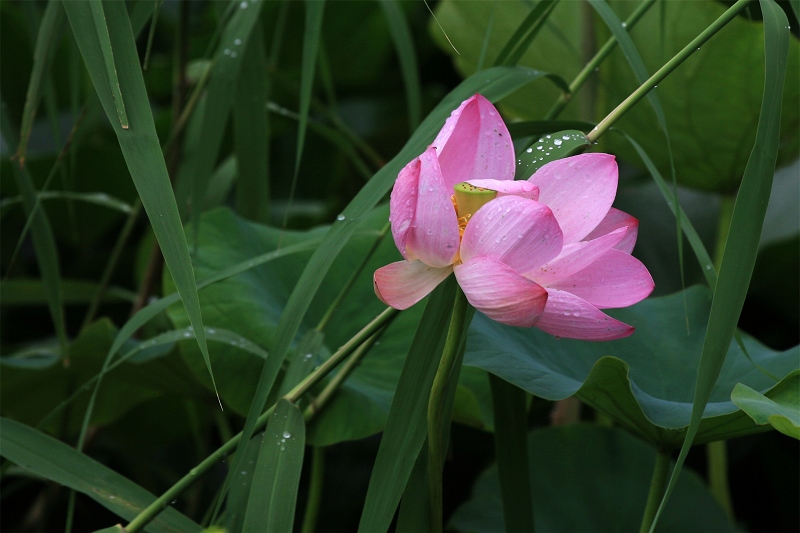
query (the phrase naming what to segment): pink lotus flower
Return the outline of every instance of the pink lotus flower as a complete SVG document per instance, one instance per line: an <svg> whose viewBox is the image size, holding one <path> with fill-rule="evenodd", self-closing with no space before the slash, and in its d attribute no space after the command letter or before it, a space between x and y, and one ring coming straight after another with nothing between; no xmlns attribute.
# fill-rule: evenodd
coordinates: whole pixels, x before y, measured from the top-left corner
<svg viewBox="0 0 800 533"><path fill-rule="evenodd" d="M603 313L600 309L628 306L645 298L653 290L653 280L642 263L630 255L637 236L638 220L610 206L616 193L618 174L614 157L607 154L585 154L551 162L540 169L527 181L513 181L515 157L508 131L493 105L480 95L474 95L453 112L430 147L400 172L390 198L390 218L394 240L405 260L382 267L374 273L375 292L382 301L397 309L406 309L427 295L453 271L470 304L494 320L513 326L536 327L556 336L590 340L611 340L632 334L633 328Z"/></svg>

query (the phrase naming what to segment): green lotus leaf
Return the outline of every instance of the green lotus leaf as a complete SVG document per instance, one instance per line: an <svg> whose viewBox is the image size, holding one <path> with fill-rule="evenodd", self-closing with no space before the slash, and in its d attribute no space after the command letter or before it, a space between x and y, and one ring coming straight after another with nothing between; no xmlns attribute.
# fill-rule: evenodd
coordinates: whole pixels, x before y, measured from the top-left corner
<svg viewBox="0 0 800 533"><path fill-rule="evenodd" d="M534 328L528 329L507 327L476 313L469 333L465 364L489 371L533 394L549 400L559 400L575 395L642 438L666 450L681 446L684 428L689 425L697 371L710 307L710 295L707 289L698 286L666 297L648 299L628 308L609 311L614 317L636 327L635 333L628 338L602 343L558 339ZM740 381L769 397L777 382L768 375L784 376L797 369L800 346L781 352L769 349L748 335L740 333L752 362L733 341L708 404L695 443L701 443L761 431L767 428L757 425L730 400L730 393Z"/></svg>
<svg viewBox="0 0 800 533"><path fill-rule="evenodd" d="M309 424L307 438L312 445L325 445L375 434L383 429L399 375L423 308L417 305L399 315L325 407ZM205 325L230 330L268 350L282 312L291 292L311 254L307 252L286 256L205 288L199 294ZM216 209L205 214L201 220L197 255L193 258L196 277L201 280L233 265L282 246L286 247L324 234L326 227L303 231L282 230L261 225L240 218L228 209ZM374 269L402 258L387 234L324 330L324 345L319 353L313 355L318 364L347 341L386 307L374 295L372 278ZM371 213L337 259L322 284L304 320L298 338L317 325L346 282L360 264L388 218L388 205ZM232 345L212 343L210 347L211 362L220 396L237 413L246 414L253 396L262 364L261 359ZM454 419L469 426L491 428L491 408L487 406L488 384L483 372L473 368L461 373L462 388ZM187 341L180 346L184 360L199 380L210 388L207 371L195 343ZM189 326L188 319L181 305L175 305L167 311L176 328ZM174 291L171 280L165 279L165 293Z"/></svg>
<svg viewBox="0 0 800 533"><path fill-rule="evenodd" d="M642 518L656 452L644 443L619 429L579 424L537 430L529 433L528 444L530 481L532 490L535 527L537 531L637 531ZM736 531L699 476L688 469L683 472L659 522L659 531L686 531L727 532ZM487 532L506 531L497 468L494 464L483 473L474 486L472 497L456 510L449 523L449 528L465 532Z"/></svg>
<svg viewBox="0 0 800 533"><path fill-rule="evenodd" d="M785 377L773 390L770 398L741 383L736 384L731 395L731 400L738 406L759 425L770 425L782 433L800 440L800 371L796 371Z"/></svg>

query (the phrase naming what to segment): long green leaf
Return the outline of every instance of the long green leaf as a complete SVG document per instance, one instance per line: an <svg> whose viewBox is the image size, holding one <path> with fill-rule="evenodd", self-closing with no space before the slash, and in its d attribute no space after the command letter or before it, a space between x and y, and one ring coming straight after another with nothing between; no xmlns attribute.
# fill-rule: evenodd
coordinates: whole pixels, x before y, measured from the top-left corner
<svg viewBox="0 0 800 533"><path fill-rule="evenodd" d="M122 518L129 520L156 499L154 495L128 479L71 447L33 428L7 418L0 418L0 455L35 474L85 494ZM163 533L198 532L203 528L173 508L168 508L149 524L149 531Z"/></svg>
<svg viewBox="0 0 800 533"><path fill-rule="evenodd" d="M18 278L14 278L0 282L0 294L2 294L1 306L26 306L47 304L48 298L43 281L38 279ZM68 279L61 279L62 304L85 304L91 301L97 289L97 284L91 281ZM136 296L134 292L123 288L111 286L104 294L104 301L114 301L133 302Z"/></svg>
<svg viewBox="0 0 800 533"><path fill-rule="evenodd" d="M674 215L679 218L681 227L691 246L709 286L713 290L716 284L717 276L712 260L694 227L680 205L674 191L666 182L644 149L630 136L620 130L612 130L621 133L635 149L645 165Z"/></svg>
<svg viewBox="0 0 800 533"><path fill-rule="evenodd" d="M297 149L294 170L294 181L298 174L303 151L306 129L310 107L315 72L320 41L325 4L325 0L308 0L304 3L305 9L305 24L303 42L299 115L300 115L297 140Z"/></svg>
<svg viewBox="0 0 800 533"><path fill-rule="evenodd" d="M426 437L427 431L426 416L428 399L444 346L455 295L456 284L452 276L433 292L427 304L402 370L374 466L359 526L359 532L371 532L387 531Z"/></svg>
<svg viewBox="0 0 800 533"><path fill-rule="evenodd" d="M69 1L64 3L68 18L85 63L104 109L116 133L129 170L162 251L163 255L191 321L208 370L213 380L208 350L203 331L202 319L196 285L185 237L154 123L143 79L133 35L125 4L120 2L106 2L104 12L116 64L121 97L125 98L129 129L124 129L116 118L117 108L108 87L111 82L108 78L100 42L92 22L91 2Z"/></svg>
<svg viewBox="0 0 800 533"><path fill-rule="evenodd" d="M312 92L322 31L322 26L325 4L325 0L306 0L304 4L305 10L305 25L304 30L301 69L301 78L299 100L299 120L297 136L297 145L294 168L288 202L290 208L294 199L303 152L311 102ZM283 227L287 225L290 209L286 210L283 221Z"/></svg>
<svg viewBox="0 0 800 533"><path fill-rule="evenodd" d="M396 0L380 0L380 4L384 12L398 56L406 90L410 130L413 132L419 124L421 119L421 89L418 71L418 66L412 36L405 15Z"/></svg>
<svg viewBox="0 0 800 533"><path fill-rule="evenodd" d="M494 437L495 443L495 452L498 468L505 520L506 531L525 533L534 531L533 502L528 473L528 458L526 392L490 373L488 375L491 388L495 427Z"/></svg>
<svg viewBox="0 0 800 533"><path fill-rule="evenodd" d="M509 39L495 60L495 66L499 66L503 65L510 66L516 64L520 59L542 27L557 3L558 0L542 0L536 4Z"/></svg>
<svg viewBox="0 0 800 533"><path fill-rule="evenodd" d="M606 2L605 0L588 0L591 5L604 21L616 39L639 83L644 83L649 77L643 61L625 26ZM668 139L666 119L658 97L656 91L651 91L646 95L649 101L654 110L660 126Z"/></svg>
<svg viewBox="0 0 800 533"><path fill-rule="evenodd" d="M128 129L129 125L125 106L117 73L117 68L114 57L111 40L102 1L88 1L95 29L98 43L99 42L106 74L106 81L113 97L113 101L116 109L121 128Z"/></svg>
<svg viewBox="0 0 800 533"><path fill-rule="evenodd" d="M519 67L496 67L469 77L444 98L423 122L402 150L367 183L339 216L307 264L288 301L278 325L271 349L271 357L264 366L243 430L243 435L245 442L252 437L256 420L264 408L270 390L304 316L323 279L337 256L358 227L358 223L384 196L390 189L398 173L406 163L424 151L425 146L431 142L452 110L456 109L463 100L476 93L480 93L492 101L496 101L529 82L545 77L547 73Z"/></svg>
<svg viewBox="0 0 800 533"><path fill-rule="evenodd" d="M243 531L275 532L280 533L293 530L297 494L302 468L305 443L305 424L302 412L292 403L282 399L278 403L263 438L257 462L245 517Z"/></svg>
<svg viewBox="0 0 800 533"><path fill-rule="evenodd" d="M45 73L48 72L57 47L61 39L66 21L61 0L49 0L40 25L35 46L30 80L28 86L22 119L20 134L20 142L17 151L17 156L21 165L24 165L28 142L39 102Z"/></svg>
<svg viewBox="0 0 800 533"><path fill-rule="evenodd" d="M61 288L59 259L54 237L47 217L43 209L37 207L37 196L33 185L33 181L25 168L12 164L12 169L18 189L21 194L24 208L27 215L30 219L30 228L32 240L40 271L50 313L59 342L62 355L67 355L68 340L65 327ZM15 150L17 145L16 134L9 121L9 115L6 111L6 105L2 103L0 117L0 129L11 150Z"/></svg>
<svg viewBox="0 0 800 533"><path fill-rule="evenodd" d="M259 19L260 10L264 2L245 1L232 3L236 8L223 30L215 56L215 61L208 84L199 132L199 137L195 145L187 148L186 172L181 172L181 176L191 180L188 187L178 187L179 190L190 189L192 230L196 234L204 201L225 131L224 127L236 92L236 86L244 61L244 51L248 48L253 29ZM185 198L179 198L183 210ZM258 68L252 64L249 68Z"/></svg>
<svg viewBox="0 0 800 533"><path fill-rule="evenodd" d="M65 191L44 191L37 194L39 200L61 199L82 201L114 210L127 214L131 213L132 207L123 201L103 193L84 193ZM0 200L0 210L23 201L22 196L18 197L13 197Z"/></svg>
<svg viewBox="0 0 800 533"><path fill-rule="evenodd" d="M237 212L246 218L264 223L269 222L270 187L269 182L270 137L269 114L267 108L269 97L269 81L267 75L268 67L264 49L263 30L257 26L253 31L244 53L243 61L248 67L241 69L236 85L236 96L233 102L233 125L238 175L237 188Z"/></svg>
<svg viewBox="0 0 800 533"><path fill-rule="evenodd" d="M760 0L763 17L766 71L763 97L755 143L746 167L732 216L730 230L726 241L718 279L714 292L707 331L700 361L690 423L686 432L686 436L668 486L651 529L653 531L674 487L700 424L705 407L723 364L740 315L754 267L764 218L771 189L779 142L780 115L789 43L789 25L784 11L771 0Z"/></svg>

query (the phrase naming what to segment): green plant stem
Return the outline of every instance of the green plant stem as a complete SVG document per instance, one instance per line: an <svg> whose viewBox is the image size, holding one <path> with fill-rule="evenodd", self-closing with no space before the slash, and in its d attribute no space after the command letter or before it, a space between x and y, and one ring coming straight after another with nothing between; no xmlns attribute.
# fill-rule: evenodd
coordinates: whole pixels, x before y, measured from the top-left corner
<svg viewBox="0 0 800 533"><path fill-rule="evenodd" d="M728 519L729 523L733 524L735 519L731 498L728 479L728 468L726 442L724 439L706 444L706 448L708 463L708 474L710 491L714 497L723 509Z"/></svg>
<svg viewBox="0 0 800 533"><path fill-rule="evenodd" d="M137 197L135 202L116 241L109 258L96 291L94 295L84 318L81 328L82 331L91 323L95 316L100 303L106 292L111 279L123 250L129 238L135 224L141 212L142 206L141 199Z"/></svg>
<svg viewBox="0 0 800 533"><path fill-rule="evenodd" d="M551 120L555 119L569 102L574 95L588 80L598 67L608 56L618 44L616 39L613 35L606 42L597 52L578 74L569 85L570 93L562 93L557 101L546 115L544 120ZM625 21L626 27L630 30L652 6L657 0L646 0L639 4L633 12Z"/></svg>
<svg viewBox="0 0 800 533"><path fill-rule="evenodd" d="M135 533L143 528L202 474L206 472L228 455L235 451L242 436L241 431L205 459L137 515L125 528L126 533ZM282 398L294 403L326 376L361 345L369 339L400 311L388 307L345 344L334 354ZM254 432L265 427L275 408L274 404L257 419Z"/></svg>
<svg viewBox="0 0 800 533"><path fill-rule="evenodd" d="M324 407L341 385L358 365L363 357L383 334L388 326L392 319L390 319L385 326L360 345L340 371L331 380L325 387L318 396L311 401L304 411L304 417L307 422L309 420Z"/></svg>
<svg viewBox="0 0 800 533"><path fill-rule="evenodd" d="M442 438L444 429L442 425L445 400L447 386L453 373L465 322L468 303L462 289L457 289L451 320L441 359L433 382L428 405L428 465L430 500L430 532L437 533L443 531L442 498L443 445Z"/></svg>
<svg viewBox="0 0 800 533"><path fill-rule="evenodd" d="M707 464L707 472L710 491L725 512L730 523L734 523L734 514L728 478L727 450L725 441L717 441L706 444ZM736 197L735 195L722 195L721 200L714 256L714 265L717 272L719 271L727 240Z"/></svg>
<svg viewBox="0 0 800 533"><path fill-rule="evenodd" d="M384 238L390 227L388 221L380 231L375 241L365 255L362 261L344 285L335 299L315 329L320 332L324 330L336 310L354 284L359 275L360 275Z"/></svg>
<svg viewBox="0 0 800 533"><path fill-rule="evenodd" d="M659 450L657 454L647 500L640 528L640 533L649 532L665 490L667 478L669 472L670 458L670 454L665 451Z"/></svg>
<svg viewBox="0 0 800 533"><path fill-rule="evenodd" d="M311 478L309 488L309 492L301 529L301 533L312 533L316 530L316 526L321 500L325 466L325 457L324 448L320 446L313 446L312 453Z"/></svg>
<svg viewBox="0 0 800 533"><path fill-rule="evenodd" d="M630 109L643 98L675 69L729 22L741 11L745 8L751 0L739 0L716 20L710 25L631 94L599 123L587 136L589 142L595 142L600 137Z"/></svg>

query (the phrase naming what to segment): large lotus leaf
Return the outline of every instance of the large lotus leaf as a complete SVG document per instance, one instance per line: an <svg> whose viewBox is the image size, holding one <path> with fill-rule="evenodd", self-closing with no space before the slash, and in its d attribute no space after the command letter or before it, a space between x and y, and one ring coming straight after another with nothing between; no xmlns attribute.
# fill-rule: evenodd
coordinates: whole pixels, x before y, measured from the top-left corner
<svg viewBox="0 0 800 533"><path fill-rule="evenodd" d="M467 77L476 71L483 46L484 38L491 22L491 31L483 67L490 67L509 39L532 8L533 3L521 0L489 1L468 1L442 0L437 6L436 17L442 28L432 19L429 25L429 32L441 49L453 56L456 68L462 76ZM576 76L583 66L581 60L582 10L585 6L580 2L567 1L558 3L531 47L527 50L518 64L557 75L569 82ZM542 119L561 94L554 84L543 81L521 88L503 100L502 109L514 116ZM578 106L570 106L560 115L562 119L579 119Z"/></svg>
<svg viewBox="0 0 800 533"><path fill-rule="evenodd" d="M667 119L678 182L697 188L715 191L734 191L738 186L754 141L764 83L764 48L762 24L738 16L658 86L657 93ZM475 72L487 27L493 22L485 61L491 62L531 9L530 3L520 1L492 2L460 2L446 0L440 3L436 13L444 31L458 50L458 55L433 21L429 30L439 46L453 56L459 72L466 76ZM630 32L648 72L652 74L722 14L727 6L721 2L704 0L689 2L664 2L662 8L651 9ZM591 35L580 2L560 2L519 64L557 74L570 82L585 63L581 58L583 36ZM800 134L800 51L797 38L791 37L786 79L784 90L779 165L790 162L798 153ZM618 48L600 67L594 119L602 119L639 86L625 56ZM615 125L635 137L660 169L670 169L669 156L664 135L648 102L642 100ZM503 110L516 118L542 119L558 97L557 88L537 83L504 100ZM639 156L622 137L608 134L600 147L639 165ZM584 87L560 118L575 119L590 87ZM636 2L616 1L611 4L623 21L636 6ZM597 17L594 27L597 47L603 44L611 33Z"/></svg>
<svg viewBox="0 0 800 533"><path fill-rule="evenodd" d="M528 442L530 482L532 487L535 530L552 532L637 531L642 518L655 459L655 450L619 429L579 424L549 428L530 432ZM712 532L735 531L699 476L684 470L657 526L657 531L695 531ZM448 524L451 528L465 532L493 532L505 530L500 489L496 466L492 466L483 473L474 486L472 497L457 510Z"/></svg>
<svg viewBox="0 0 800 533"><path fill-rule="evenodd" d="M399 315L322 412L315 416L308 429L307 440L314 445L326 445L344 440L361 438L381 431L385 423L401 368L421 314L422 304ZM307 252L286 256L205 288L199 294L205 323L209 326L230 330L268 350L285 304L311 253ZM324 227L308 231L284 231L243 220L227 209L216 209L205 214L201 220L197 255L193 258L197 279L203 279L233 265L277 248L279 242L284 247L322 235L328 229ZM316 359L320 361L346 342L386 307L374 296L372 276L376 268L401 259L391 238L387 234L324 330L324 348ZM349 278L360 264L388 218L388 209L384 207L376 210L362 222L361 228L338 257L322 284L304 320L299 336L317 325ZM237 413L246 414L254 393L262 363L259 358L232 345L214 343L210 345L211 362L219 392L224 401ZM473 368L461 375L465 393L456 410L456 421L480 427L491 427L491 420L475 398L488 398L488 385L482 371ZM181 348L184 359L200 381L210 387L207 371L195 343L183 342ZM189 325L183 306L176 305L169 309L169 315L177 328ZM168 278L165 282L165 293L175 290Z"/></svg>
<svg viewBox="0 0 800 533"><path fill-rule="evenodd" d="M769 424L779 431L796 439L800 439L800 370L784 378L773 393L771 399L741 383L736 385L731 395L731 400L753 419L759 425Z"/></svg>
<svg viewBox="0 0 800 533"><path fill-rule="evenodd" d="M762 23L738 16L696 52L658 86L657 93L666 115L674 155L677 178L680 183L705 190L732 191L738 187L754 142L764 83L764 43ZM724 3L706 0L689 2L665 2L663 7L664 21L659 20L656 9L638 23L631 33L649 73L653 73L724 12L727 7ZM791 36L781 118L781 139L778 164L787 163L797 156L800 136L800 42ZM644 101L633 108L617 125L637 140L660 168L669 170L669 155L665 147L664 135L656 125L652 109ZM601 70L607 110L619 103L638 85L623 55L617 50ZM607 136L610 150L634 162L640 161L628 143L617 136ZM634 8L631 2L618 1L612 5L623 18Z"/></svg>
<svg viewBox="0 0 800 533"><path fill-rule="evenodd" d="M558 400L575 395L648 441L667 449L679 446L690 420L696 375L710 308L710 294L706 288L692 287L683 292L664 297L648 299L626 309L612 310L608 313L637 328L629 338L603 343L558 339L534 328L526 329L507 327L476 313L469 333L465 364L482 368L536 395L551 400ZM756 367L733 340L717 382L712 392L695 442L700 443L761 431L731 400L730 395L736 383L741 382L768 396L775 382L768 374L782 377L797 369L800 346L781 352L770 349L742 332L743 342Z"/></svg>
<svg viewBox="0 0 800 533"><path fill-rule="evenodd" d="M0 401L2 416L35 426L54 408L99 372L117 331L109 319L102 319L84 330L70 346L68 364L54 354L34 349L0 358ZM119 418L135 406L166 393L172 393L187 396L195 395L203 389L194 386L177 355L155 358L143 363L124 363L124 367L111 371L104 379L97 398L92 420L92 424L107 424ZM90 387L64 411L70 416L65 427L63 416L57 416L43 429L53 431L66 427L71 433L79 430L89 397Z"/></svg>

